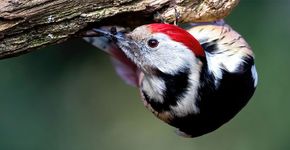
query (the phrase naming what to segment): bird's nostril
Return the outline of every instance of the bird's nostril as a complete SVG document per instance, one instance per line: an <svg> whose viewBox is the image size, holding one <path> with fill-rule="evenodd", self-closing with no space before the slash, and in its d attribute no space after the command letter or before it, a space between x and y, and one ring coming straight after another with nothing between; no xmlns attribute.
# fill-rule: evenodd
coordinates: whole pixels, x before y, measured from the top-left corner
<svg viewBox="0 0 290 150"><path fill-rule="evenodd" d="M111 34L116 35L117 34L117 30L116 27L111 27L110 32Z"/></svg>
<svg viewBox="0 0 290 150"><path fill-rule="evenodd" d="M130 35L132 34L127 34L125 35L127 39L133 40L132 36Z"/></svg>

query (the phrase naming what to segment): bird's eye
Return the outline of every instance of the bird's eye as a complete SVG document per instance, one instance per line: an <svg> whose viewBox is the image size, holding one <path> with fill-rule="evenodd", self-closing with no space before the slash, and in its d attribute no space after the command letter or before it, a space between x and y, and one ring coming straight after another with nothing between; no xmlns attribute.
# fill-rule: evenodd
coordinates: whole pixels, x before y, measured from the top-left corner
<svg viewBox="0 0 290 150"><path fill-rule="evenodd" d="M149 47L153 48L157 47L159 43L158 40L154 39L152 39L148 40L148 43L147 43Z"/></svg>

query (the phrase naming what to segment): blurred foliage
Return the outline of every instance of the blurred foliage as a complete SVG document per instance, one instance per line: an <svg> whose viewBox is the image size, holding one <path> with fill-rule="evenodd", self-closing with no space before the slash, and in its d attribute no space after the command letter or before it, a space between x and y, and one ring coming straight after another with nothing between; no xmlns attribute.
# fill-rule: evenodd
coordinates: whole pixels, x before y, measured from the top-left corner
<svg viewBox="0 0 290 150"><path fill-rule="evenodd" d="M245 37L252 47L256 55L256 62L259 73L259 83L257 91L251 101L233 120L216 131L201 137L193 139L182 138L174 134L173 128L157 119L148 111L144 107L139 98L137 89L124 84L115 73L110 63L110 59L103 53L80 39L75 39L59 45L52 46L15 58L0 60L0 150L91 150L95 149L108 150L112 149L137 150L166 149L199 150L271 150L275 149L284 150L290 150L290 119L289 115L290 97L290 68L290 44L289 40L290 32L290 0L275 1L267 0L242 0L239 5L226 20L235 29Z"/></svg>

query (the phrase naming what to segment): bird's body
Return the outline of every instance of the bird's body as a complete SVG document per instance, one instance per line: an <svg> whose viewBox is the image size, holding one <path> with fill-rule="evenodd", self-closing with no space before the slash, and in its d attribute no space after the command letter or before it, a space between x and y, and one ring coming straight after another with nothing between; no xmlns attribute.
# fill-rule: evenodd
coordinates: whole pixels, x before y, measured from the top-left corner
<svg viewBox="0 0 290 150"><path fill-rule="evenodd" d="M254 58L253 53L248 45L239 34L234 31L227 25L208 24L200 26L194 26L186 31L173 25L163 24L149 24L137 28L129 34L124 37L117 37L116 42L116 46L113 51L121 51L123 54L114 57L121 64L118 69L125 70L131 73L127 73L120 74L125 80L132 79L124 76L135 74L134 78L136 82L128 82L135 83L139 87L144 105L155 114L158 118L179 129L181 135L192 137L199 136L212 131L216 129L234 117L247 103L253 94L257 83L257 75L254 63Z"/></svg>

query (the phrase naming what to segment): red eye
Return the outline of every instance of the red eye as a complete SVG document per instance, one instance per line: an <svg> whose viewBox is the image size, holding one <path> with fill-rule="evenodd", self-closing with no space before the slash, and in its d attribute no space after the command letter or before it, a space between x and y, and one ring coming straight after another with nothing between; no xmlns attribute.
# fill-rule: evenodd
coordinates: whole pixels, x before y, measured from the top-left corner
<svg viewBox="0 0 290 150"><path fill-rule="evenodd" d="M147 41L149 42L147 43L149 47L154 48L158 46L159 42L155 39L151 39Z"/></svg>

